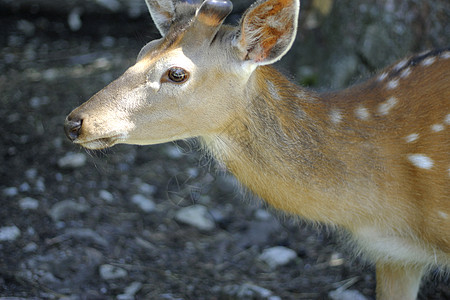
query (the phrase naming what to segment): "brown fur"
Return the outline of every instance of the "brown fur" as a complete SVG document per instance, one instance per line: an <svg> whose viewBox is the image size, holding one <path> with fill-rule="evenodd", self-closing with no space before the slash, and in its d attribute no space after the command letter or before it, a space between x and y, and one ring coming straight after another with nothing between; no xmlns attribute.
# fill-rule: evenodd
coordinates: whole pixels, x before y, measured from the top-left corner
<svg viewBox="0 0 450 300"><path fill-rule="evenodd" d="M400 61L366 82L341 91L319 94L297 86L268 65L280 59L290 47L295 37L299 0L259 0L244 16L239 28L220 26L224 11L215 11L213 1L199 21L195 14L199 6L178 2L170 12L167 0L148 0L149 7L163 36L162 40L150 43L142 49L136 65L69 115L65 125L67 134L74 142L93 149L108 147L117 143L152 144L193 137L199 137L207 150L247 187L276 208L318 222L342 228L350 233L358 251L377 264L377 294L379 299L412 299L416 297L422 274L431 266L450 266L450 49L432 51ZM171 67L184 68L190 79L182 84L172 84L164 76Z"/></svg>

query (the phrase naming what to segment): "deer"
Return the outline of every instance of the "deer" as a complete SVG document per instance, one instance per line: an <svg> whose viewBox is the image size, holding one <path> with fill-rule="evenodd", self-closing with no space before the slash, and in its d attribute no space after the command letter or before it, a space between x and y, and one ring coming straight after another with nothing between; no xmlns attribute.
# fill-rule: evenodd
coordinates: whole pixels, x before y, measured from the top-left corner
<svg viewBox="0 0 450 300"><path fill-rule="evenodd" d="M238 25L225 24L224 19L233 11L230 0L145 0L150 14L162 37L145 45L140 52L135 63L122 75L69 114L64 123L65 133L72 142L88 149L103 149L119 143L139 145L149 145L193 138L198 139L201 150L211 155L246 187L276 209L350 233L357 253L374 263L376 271L376 299L416 299L422 278L429 270L437 268L445 272L450 265L450 48L428 51L400 60L368 80L339 91L317 92L299 86L271 65L281 59L291 47L296 37L300 7L300 0L257 0L243 15Z"/></svg>

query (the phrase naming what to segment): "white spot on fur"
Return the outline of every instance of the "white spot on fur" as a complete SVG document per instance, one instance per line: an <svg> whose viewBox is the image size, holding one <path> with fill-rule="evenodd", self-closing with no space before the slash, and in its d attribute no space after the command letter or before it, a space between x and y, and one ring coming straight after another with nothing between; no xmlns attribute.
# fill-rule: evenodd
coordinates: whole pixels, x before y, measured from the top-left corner
<svg viewBox="0 0 450 300"><path fill-rule="evenodd" d="M423 66L429 66L433 64L436 60L436 57L429 57L425 59L422 63Z"/></svg>
<svg viewBox="0 0 450 300"><path fill-rule="evenodd" d="M383 81L387 76L388 74L389 73L385 72L383 73L378 77L378 81Z"/></svg>
<svg viewBox="0 0 450 300"><path fill-rule="evenodd" d="M442 55L441 53L441 58L445 59L449 59L450 57L450 51L448 51L444 52Z"/></svg>
<svg viewBox="0 0 450 300"><path fill-rule="evenodd" d="M434 163L432 159L422 154L409 154L408 157L409 161L414 165L419 168L426 169L430 169L433 167Z"/></svg>
<svg viewBox="0 0 450 300"><path fill-rule="evenodd" d="M446 213L442 211L438 211L438 215L442 218L444 219L448 219L449 217L450 216Z"/></svg>
<svg viewBox="0 0 450 300"><path fill-rule="evenodd" d="M382 115L388 115L391 109L395 107L395 104L396 106L398 102L397 98L393 97L390 97L389 99L379 105L378 110L379 114Z"/></svg>
<svg viewBox="0 0 450 300"><path fill-rule="evenodd" d="M394 66L394 70L397 71L404 67L407 63L409 61L405 59L405 60L400 61L399 63Z"/></svg>
<svg viewBox="0 0 450 300"><path fill-rule="evenodd" d="M431 130L434 132L439 132L444 130L444 126L441 124L435 124L431 126Z"/></svg>
<svg viewBox="0 0 450 300"><path fill-rule="evenodd" d="M401 78L407 78L411 73L411 68L407 68L403 70L400 75Z"/></svg>
<svg viewBox="0 0 450 300"><path fill-rule="evenodd" d="M419 137L419 134L415 133L413 134L411 134L405 137L406 142L409 143L416 141Z"/></svg>
<svg viewBox="0 0 450 300"><path fill-rule="evenodd" d="M154 82L148 82L148 86L156 91L160 91L159 90L161 86L160 82L156 82L156 81Z"/></svg>
<svg viewBox="0 0 450 300"><path fill-rule="evenodd" d="M450 125L450 114L447 114L444 121L447 125Z"/></svg>
<svg viewBox="0 0 450 300"><path fill-rule="evenodd" d="M386 86L387 89L393 89L397 88L399 84L399 80L398 79L394 79L394 80L389 81Z"/></svg>
<svg viewBox="0 0 450 300"><path fill-rule="evenodd" d="M337 124L341 122L342 120L342 115L340 111L336 109L333 109L330 113L330 120L335 124Z"/></svg>
<svg viewBox="0 0 450 300"><path fill-rule="evenodd" d="M355 111L356 117L359 119L364 120L368 120L370 116L368 109L362 106L359 106Z"/></svg>

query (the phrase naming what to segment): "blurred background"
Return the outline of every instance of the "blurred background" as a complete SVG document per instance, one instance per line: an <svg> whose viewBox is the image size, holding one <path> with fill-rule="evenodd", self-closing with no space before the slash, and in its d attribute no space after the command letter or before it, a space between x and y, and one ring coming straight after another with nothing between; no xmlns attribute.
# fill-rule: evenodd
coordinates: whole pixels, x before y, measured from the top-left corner
<svg viewBox="0 0 450 300"><path fill-rule="evenodd" d="M345 246L345 236L314 227L268 208L259 200L240 190L233 178L215 166L214 162L197 152L195 142L167 144L149 147L121 145L101 152L87 152L67 141L63 132L64 118L68 113L122 73L133 64L141 46L158 36L143 0L0 0L0 202L0 299L143 299L373 299L375 285L374 268L356 257ZM303 0L298 36L294 47L278 66L300 84L319 90L335 89L359 82L406 55L432 48L450 46L450 3L446 0ZM438 275L436 269L424 283L419 299L450 299L449 279ZM237 0L230 22L237 22L240 15L253 1Z"/></svg>

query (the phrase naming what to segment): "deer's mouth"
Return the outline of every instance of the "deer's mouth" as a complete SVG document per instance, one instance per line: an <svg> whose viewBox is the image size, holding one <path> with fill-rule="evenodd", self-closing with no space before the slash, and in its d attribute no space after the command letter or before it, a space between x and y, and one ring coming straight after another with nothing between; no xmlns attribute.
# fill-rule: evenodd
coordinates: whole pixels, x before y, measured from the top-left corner
<svg viewBox="0 0 450 300"><path fill-rule="evenodd" d="M120 142L123 139L119 136L111 136L113 137L100 138L88 140L82 140L78 139L73 141L74 143L78 144L83 147L92 150L99 150L111 147Z"/></svg>

